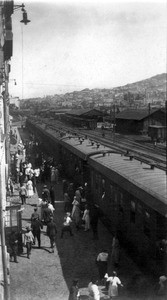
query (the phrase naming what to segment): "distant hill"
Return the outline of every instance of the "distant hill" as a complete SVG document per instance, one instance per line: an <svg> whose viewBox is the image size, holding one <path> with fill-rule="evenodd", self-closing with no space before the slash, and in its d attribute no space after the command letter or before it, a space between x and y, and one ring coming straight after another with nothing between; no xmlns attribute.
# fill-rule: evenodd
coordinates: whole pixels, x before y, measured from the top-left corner
<svg viewBox="0 0 167 300"><path fill-rule="evenodd" d="M159 74L150 78L133 83L129 84L127 84L124 86L117 87L112 90L118 90L118 89L122 90L126 90L135 92L143 92L147 90L154 91L166 92L167 86L167 73L162 73L164 74Z"/></svg>
<svg viewBox="0 0 167 300"><path fill-rule="evenodd" d="M39 103L41 108L45 108L49 106L66 107L70 107L85 108L97 106L102 105L110 105L113 101L124 104L128 103L129 99L136 101L146 99L150 102L154 103L159 101L163 103L166 101L167 81L167 73L162 73L164 74L159 74L147 79L117 87L105 89L96 88L92 89L86 88L80 91L75 91L64 94L57 94L44 97L43 98L25 99L25 102L27 102L26 107L29 107L31 101Z"/></svg>

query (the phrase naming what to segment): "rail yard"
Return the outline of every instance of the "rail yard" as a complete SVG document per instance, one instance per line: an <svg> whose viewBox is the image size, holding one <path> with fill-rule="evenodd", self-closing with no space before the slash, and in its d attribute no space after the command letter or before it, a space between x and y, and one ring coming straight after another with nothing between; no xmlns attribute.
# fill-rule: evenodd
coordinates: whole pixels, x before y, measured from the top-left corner
<svg viewBox="0 0 167 300"><path fill-rule="evenodd" d="M59 130L61 133L61 135L65 135L67 133L73 134L77 136L82 139L86 136L92 141L97 144L99 143L105 146L120 150L124 153L125 152L134 157L134 158L149 164L153 164L159 168L166 170L166 145L156 145L156 147L151 143L148 142L148 139L141 143L142 139L138 137L138 141L136 141L136 137L125 136L120 134L116 134L112 132L107 132L100 130L99 131L95 130L91 130L80 129L80 130L75 127L70 127L59 121L55 121L48 119L43 119L42 121L46 126L54 131Z"/></svg>

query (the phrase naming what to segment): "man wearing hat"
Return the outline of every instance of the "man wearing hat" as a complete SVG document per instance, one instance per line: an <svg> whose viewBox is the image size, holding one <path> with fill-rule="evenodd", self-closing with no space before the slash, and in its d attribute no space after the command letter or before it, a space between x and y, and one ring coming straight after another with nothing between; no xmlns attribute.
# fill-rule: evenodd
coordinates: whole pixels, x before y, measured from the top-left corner
<svg viewBox="0 0 167 300"><path fill-rule="evenodd" d="M31 250L32 248L32 244L34 240L34 237L31 231L31 229L29 225L27 225L26 228L27 231L24 235L24 245L26 246L27 250L27 258L30 259Z"/></svg>
<svg viewBox="0 0 167 300"><path fill-rule="evenodd" d="M10 253L10 261L12 261L12 257L14 257L14 262L17 263L18 263L17 259L18 245L18 241L15 231L12 231L9 237Z"/></svg>
<svg viewBox="0 0 167 300"><path fill-rule="evenodd" d="M104 251L101 251L98 255L96 260L98 268L100 280L104 280L104 277L107 272L108 262L108 251L106 250L102 250Z"/></svg>
<svg viewBox="0 0 167 300"><path fill-rule="evenodd" d="M57 231L57 230L55 222L53 220L53 216L50 217L50 222L48 222L47 227L47 234L49 237L52 250L52 253L54 253L54 247Z"/></svg>
<svg viewBox="0 0 167 300"><path fill-rule="evenodd" d="M37 211L37 206L36 208L35 206L34 211L31 216L31 224L32 224L34 220L39 219L39 215Z"/></svg>
<svg viewBox="0 0 167 300"><path fill-rule="evenodd" d="M48 188L47 189L47 185L44 185L43 187L42 194L42 198L43 200L47 200L48 201L49 200L50 192Z"/></svg>
<svg viewBox="0 0 167 300"><path fill-rule="evenodd" d="M35 217L34 217L31 227L32 227L32 231L34 238L33 244L35 245L35 240L37 237L38 244L38 248L40 248L41 244L41 229L43 229L43 224L39 219L38 215Z"/></svg>
<svg viewBox="0 0 167 300"><path fill-rule="evenodd" d="M47 201L46 206L43 211L43 215L44 225L48 225L49 221L50 223L51 217L53 217L53 213L51 209L49 208L49 204Z"/></svg>

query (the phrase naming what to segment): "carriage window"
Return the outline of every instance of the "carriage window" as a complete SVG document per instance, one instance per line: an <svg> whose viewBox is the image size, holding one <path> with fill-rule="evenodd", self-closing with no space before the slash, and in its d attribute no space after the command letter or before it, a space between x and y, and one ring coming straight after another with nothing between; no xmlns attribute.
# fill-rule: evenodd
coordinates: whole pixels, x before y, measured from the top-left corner
<svg viewBox="0 0 167 300"><path fill-rule="evenodd" d="M130 221L131 223L135 223L136 211L136 203L133 201L131 201L130 216Z"/></svg>
<svg viewBox="0 0 167 300"><path fill-rule="evenodd" d="M144 217L144 232L146 236L150 237L150 214L146 211L145 210Z"/></svg>
<svg viewBox="0 0 167 300"><path fill-rule="evenodd" d="M137 207L137 209L138 213L142 214L142 205L138 204Z"/></svg>
<svg viewBox="0 0 167 300"><path fill-rule="evenodd" d="M114 186L110 184L110 189L111 197L114 193Z"/></svg>
<svg viewBox="0 0 167 300"><path fill-rule="evenodd" d="M118 204L118 196L117 192L115 192L114 196L113 200L114 198L114 204L116 208Z"/></svg>
<svg viewBox="0 0 167 300"><path fill-rule="evenodd" d="M97 191L98 188L98 175L96 173L95 178L95 185Z"/></svg>
<svg viewBox="0 0 167 300"><path fill-rule="evenodd" d="M112 185L110 185L110 201L112 202L113 201L114 193L114 186Z"/></svg>
<svg viewBox="0 0 167 300"><path fill-rule="evenodd" d="M123 212L123 194L121 193L119 193L119 208L120 212Z"/></svg>
<svg viewBox="0 0 167 300"><path fill-rule="evenodd" d="M102 194L105 193L105 181L106 180L102 179Z"/></svg>
<svg viewBox="0 0 167 300"><path fill-rule="evenodd" d="M96 173L95 179L96 183L95 181L96 190L100 191L101 183L101 176L97 174Z"/></svg>

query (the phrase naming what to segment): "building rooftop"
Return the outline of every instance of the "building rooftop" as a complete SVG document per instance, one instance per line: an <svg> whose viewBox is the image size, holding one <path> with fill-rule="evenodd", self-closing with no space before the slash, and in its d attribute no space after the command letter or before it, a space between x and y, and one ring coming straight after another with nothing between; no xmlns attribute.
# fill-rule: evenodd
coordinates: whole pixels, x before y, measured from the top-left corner
<svg viewBox="0 0 167 300"><path fill-rule="evenodd" d="M122 111L116 115L116 119L127 119L131 120L129 119L136 120L141 120L145 118L159 110L160 109L152 109L149 113L149 110L147 109L133 109L131 110L126 110Z"/></svg>

